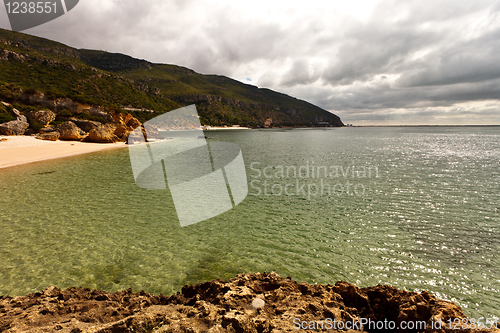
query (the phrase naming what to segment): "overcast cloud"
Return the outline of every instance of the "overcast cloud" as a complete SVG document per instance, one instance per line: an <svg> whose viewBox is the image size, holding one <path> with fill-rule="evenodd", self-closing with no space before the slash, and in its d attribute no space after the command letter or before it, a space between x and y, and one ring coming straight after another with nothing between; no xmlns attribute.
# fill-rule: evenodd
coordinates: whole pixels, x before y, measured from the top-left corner
<svg viewBox="0 0 500 333"><path fill-rule="evenodd" d="M426 0L410 1L327 1L267 1L137 0L80 0L79 4L67 14L53 21L24 32L58 41L79 48L99 49L127 54L153 62L183 65L203 74L222 74L247 83L276 90L310 102L339 115L345 123L364 124L500 124L500 1L450 1ZM10 28L4 8L0 8L0 27Z"/></svg>

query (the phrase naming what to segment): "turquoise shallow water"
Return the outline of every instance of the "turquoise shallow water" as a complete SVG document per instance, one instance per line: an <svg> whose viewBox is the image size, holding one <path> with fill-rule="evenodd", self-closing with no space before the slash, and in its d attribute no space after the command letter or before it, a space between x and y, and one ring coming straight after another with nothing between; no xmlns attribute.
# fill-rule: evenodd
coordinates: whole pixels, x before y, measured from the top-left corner
<svg viewBox="0 0 500 333"><path fill-rule="evenodd" d="M135 186L127 148L44 162L0 170L0 295L22 295L54 285L61 287L80 286L116 291L129 288L167 294L175 293L184 285L217 278L229 279L240 272L274 271L297 280L324 284L343 279L364 287L383 283L410 290L428 290L439 297L456 302L473 318L500 316L500 245L500 127L424 127L420 128L366 128L208 131L209 142L218 141L234 142L241 147L250 185L248 197L232 210L203 222L181 228L168 190L145 190ZM293 174L293 168L303 173Z"/></svg>

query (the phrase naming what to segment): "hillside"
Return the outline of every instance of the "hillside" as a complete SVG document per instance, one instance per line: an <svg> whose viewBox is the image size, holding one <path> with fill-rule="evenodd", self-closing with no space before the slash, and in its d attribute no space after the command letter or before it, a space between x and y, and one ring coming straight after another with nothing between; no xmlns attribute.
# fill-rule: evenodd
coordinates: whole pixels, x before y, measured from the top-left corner
<svg viewBox="0 0 500 333"><path fill-rule="evenodd" d="M101 108L106 111L115 110L132 116L143 122L165 112L187 105L196 104L203 125L239 125L253 127L263 127L267 119L272 119L272 126L326 126L343 126L339 117L307 102L267 89L263 89L222 76L199 74L190 69L178 66L152 63L125 55L92 50L77 49L49 40L11 31L0 29L0 101L11 103L22 112L34 112L41 100L57 101L62 99L83 105ZM4 110L0 110L0 123L16 116ZM62 111L53 106L48 108L57 114ZM45 108L58 102L41 103ZM79 116L81 112L76 108L73 116ZM91 116L98 120L107 120L97 115ZM37 98L30 98L36 94Z"/></svg>

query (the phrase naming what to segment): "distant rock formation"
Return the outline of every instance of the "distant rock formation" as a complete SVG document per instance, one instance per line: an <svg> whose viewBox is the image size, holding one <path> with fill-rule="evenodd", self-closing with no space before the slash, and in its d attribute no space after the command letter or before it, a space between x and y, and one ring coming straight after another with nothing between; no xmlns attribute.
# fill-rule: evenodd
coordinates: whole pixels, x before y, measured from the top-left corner
<svg viewBox="0 0 500 333"><path fill-rule="evenodd" d="M79 288L70 288L64 291L54 287L23 297L0 297L0 332L88 332L99 333L122 332L253 332L314 332L318 331L341 332L452 332L456 333L475 332L500 332L496 329L484 330L449 328L444 326L440 329L432 328L432 323L457 319L466 322L467 318L459 307L450 302L439 300L425 291L421 293L403 291L389 286L378 285L374 287L362 288L342 281L332 285L312 285L282 278L274 273L258 273L254 274L242 274L226 282L218 280L183 287L182 292L172 296L154 295L143 292L133 293L131 289L115 293ZM333 323L359 323L362 318L373 323L393 322L397 325L403 322L423 322L426 327L412 330L376 330L358 326L353 330L320 328L328 323L327 318Z"/></svg>

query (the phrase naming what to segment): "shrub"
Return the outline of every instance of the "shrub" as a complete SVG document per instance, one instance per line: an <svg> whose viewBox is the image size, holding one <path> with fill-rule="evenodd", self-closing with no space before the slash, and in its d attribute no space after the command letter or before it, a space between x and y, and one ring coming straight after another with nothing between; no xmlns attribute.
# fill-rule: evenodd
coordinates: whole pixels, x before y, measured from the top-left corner
<svg viewBox="0 0 500 333"><path fill-rule="evenodd" d="M91 117L89 113L85 111L83 112L79 115L79 118L86 120L90 120Z"/></svg>
<svg viewBox="0 0 500 333"><path fill-rule="evenodd" d="M16 99L16 96L20 95L16 93L14 93L9 89L7 85L2 85L4 84L0 85L0 97L6 100L12 100Z"/></svg>
<svg viewBox="0 0 500 333"><path fill-rule="evenodd" d="M68 118L73 117L73 115L71 111L67 109L65 109L57 113L57 116L62 117Z"/></svg>
<svg viewBox="0 0 500 333"><path fill-rule="evenodd" d="M15 120L17 119L11 115L10 115L6 113L0 113L0 123L4 123Z"/></svg>
<svg viewBox="0 0 500 333"><path fill-rule="evenodd" d="M40 105L36 106L27 105L23 104L15 103L12 105L18 110L22 112L38 111L39 110L48 109L45 107Z"/></svg>
<svg viewBox="0 0 500 333"><path fill-rule="evenodd" d="M96 121L101 123L104 124L108 122L102 117L98 116L93 116L88 113L89 112L83 111L79 116L79 118L92 121Z"/></svg>
<svg viewBox="0 0 500 333"><path fill-rule="evenodd" d="M66 96L65 94L59 91L49 90L49 91L45 93L45 96L50 99L65 98Z"/></svg>
<svg viewBox="0 0 500 333"><path fill-rule="evenodd" d="M33 88L28 88L23 91L28 94L33 94L37 93L37 90Z"/></svg>
<svg viewBox="0 0 500 333"><path fill-rule="evenodd" d="M17 85L13 83L9 83L7 86L8 89L12 91L16 90L20 90L21 88Z"/></svg>
<svg viewBox="0 0 500 333"><path fill-rule="evenodd" d="M50 125L55 126L57 126L66 122L65 120L56 120L52 122L51 121Z"/></svg>
<svg viewBox="0 0 500 333"><path fill-rule="evenodd" d="M33 119L28 118L29 126L32 129L36 131L38 131L43 128L44 128L44 125L37 121Z"/></svg>
<svg viewBox="0 0 500 333"><path fill-rule="evenodd" d="M95 116L90 117L92 118L91 120L99 122L103 124L106 124L107 122L103 117Z"/></svg>
<svg viewBox="0 0 500 333"><path fill-rule="evenodd" d="M69 97L70 99L74 101L82 104L86 104L91 105L96 104L95 101L89 98L82 94L71 94Z"/></svg>

